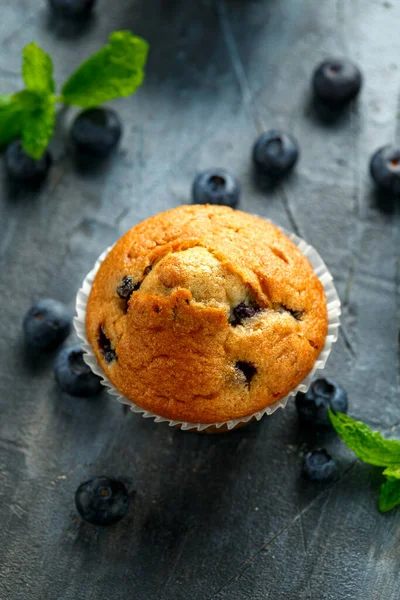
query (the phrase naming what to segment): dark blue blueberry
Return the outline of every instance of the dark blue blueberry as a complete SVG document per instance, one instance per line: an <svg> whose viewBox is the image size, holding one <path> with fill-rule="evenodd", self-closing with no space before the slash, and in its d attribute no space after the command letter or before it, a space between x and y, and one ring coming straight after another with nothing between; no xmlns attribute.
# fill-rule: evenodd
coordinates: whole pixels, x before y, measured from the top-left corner
<svg viewBox="0 0 400 600"><path fill-rule="evenodd" d="M62 343L68 336L71 330L72 314L70 310L62 303L52 299L42 299L37 302L29 309L24 318L23 323L23 329L26 343L31 346L39 349L48 350L53 349Z"/></svg>
<svg viewBox="0 0 400 600"><path fill-rule="evenodd" d="M262 310L262 308L257 306L253 306L245 303L246 302L241 302L232 310L232 314L231 316L230 323L234 328L238 325L243 324L243 321L252 317L256 314Z"/></svg>
<svg viewBox="0 0 400 600"><path fill-rule="evenodd" d="M256 367L253 364L246 361L236 361L235 367L239 373L241 378L245 380L246 385L249 387L252 380L257 371Z"/></svg>
<svg viewBox="0 0 400 600"><path fill-rule="evenodd" d="M241 186L235 177L225 169L220 169L216 168L207 170L197 175L193 183L192 190L192 199L195 204L210 204L228 206L234 208L238 205L241 192Z"/></svg>
<svg viewBox="0 0 400 600"><path fill-rule="evenodd" d="M257 171L273 179L279 179L285 176L294 166L298 160L299 152L297 141L290 135L277 130L270 130L259 137L256 141L253 148L253 160Z"/></svg>
<svg viewBox="0 0 400 600"><path fill-rule="evenodd" d="M76 507L82 519L92 524L106 526L116 523L126 516L129 508L130 500L128 492L123 483L117 480L102 476L98 476L90 479L79 486L75 494L75 501Z"/></svg>
<svg viewBox="0 0 400 600"><path fill-rule="evenodd" d="M120 298L124 300L129 300L132 293L140 288L141 282L136 282L133 278L129 276L125 276L117 287L117 293Z"/></svg>
<svg viewBox="0 0 400 600"><path fill-rule="evenodd" d="M115 149L120 139L122 132L122 126L119 118L114 110L107 108L95 108L82 111L78 116L73 123L71 130L71 140L77 152L82 155L92 157L105 158Z"/></svg>
<svg viewBox="0 0 400 600"><path fill-rule="evenodd" d="M312 481L324 483L332 481L337 475L338 471L336 462L332 458L325 449L319 449L307 453L304 459L303 468L303 473L306 478Z"/></svg>
<svg viewBox="0 0 400 600"><path fill-rule="evenodd" d="M362 85L362 76L358 67L353 63L346 59L336 59L332 58L324 61L315 69L312 82L315 96L320 101L333 107L340 107L346 104L355 98L358 94Z"/></svg>
<svg viewBox="0 0 400 600"><path fill-rule="evenodd" d="M400 146L388 145L377 150L373 155L370 162L370 170L373 180L379 188L396 195L400 194Z"/></svg>
<svg viewBox="0 0 400 600"><path fill-rule="evenodd" d="M79 345L73 345L64 348L60 351L56 359L55 366L55 375L57 383L63 391L73 396L82 396L84 397L96 395L103 389L100 378L92 372L90 368L83 360L83 352Z"/></svg>
<svg viewBox="0 0 400 600"><path fill-rule="evenodd" d="M20 140L16 140L7 146L4 157L6 172L9 178L17 182L28 184L39 184L45 179L52 163L52 159L50 154L47 150L40 159L36 160L32 158L24 151Z"/></svg>
<svg viewBox="0 0 400 600"><path fill-rule="evenodd" d="M331 424L327 410L329 406L335 412L347 413L348 405L347 393L341 386L330 379L326 378L321 378L314 381L306 393L297 393L295 400L296 406L299 417L304 424L316 426L331 426Z"/></svg>
<svg viewBox="0 0 400 600"><path fill-rule="evenodd" d="M109 363L117 359L117 355L115 351L112 346L111 341L107 336L102 325L99 329L99 334L98 341L100 350L102 353L106 362Z"/></svg>
<svg viewBox="0 0 400 600"><path fill-rule="evenodd" d="M96 0L49 0L51 8L58 14L61 16L69 18L74 18L85 17L89 15L93 8Z"/></svg>

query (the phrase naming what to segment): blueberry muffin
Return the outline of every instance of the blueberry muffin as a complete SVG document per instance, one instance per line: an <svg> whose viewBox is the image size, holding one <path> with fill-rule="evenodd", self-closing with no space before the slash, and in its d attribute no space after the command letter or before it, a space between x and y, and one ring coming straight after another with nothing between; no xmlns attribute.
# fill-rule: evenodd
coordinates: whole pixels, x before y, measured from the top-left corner
<svg viewBox="0 0 400 600"><path fill-rule="evenodd" d="M263 219L222 206L194 205L179 207L157 215L136 225L120 239L106 257L95 277L87 306L86 319L87 337L104 372L121 394L143 408L171 420L206 423L220 422L247 416L277 401L298 385L311 370L324 345L327 329L327 308L323 287L308 261L288 238L276 227Z"/></svg>

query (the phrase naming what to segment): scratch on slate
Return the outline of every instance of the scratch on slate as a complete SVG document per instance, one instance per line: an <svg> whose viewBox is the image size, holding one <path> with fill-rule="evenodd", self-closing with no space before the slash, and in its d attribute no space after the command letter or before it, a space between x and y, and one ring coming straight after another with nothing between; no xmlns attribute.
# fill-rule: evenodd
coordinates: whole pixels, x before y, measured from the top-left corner
<svg viewBox="0 0 400 600"><path fill-rule="evenodd" d="M238 52L235 39L233 34L231 28L224 1L222 0L218 0L216 6L218 13L221 30L232 64L235 75L238 81L244 103L248 106L256 128L260 135L264 130L260 119L254 105L253 97L246 73Z"/></svg>
<svg viewBox="0 0 400 600"><path fill-rule="evenodd" d="M396 256L395 263L395 279L396 301L396 307L397 317L396 322L399 323L400 311L400 260L398 256ZM397 364L398 368L397 371L397 386L399 394L400 392L400 326L397 333ZM399 233L399 227L397 227L397 233Z"/></svg>
<svg viewBox="0 0 400 600"><path fill-rule="evenodd" d="M356 356L356 352L349 338L346 330L343 323L342 323L340 328L339 331L339 335L341 335L343 339L345 345L347 349L353 358L357 357Z"/></svg>
<svg viewBox="0 0 400 600"><path fill-rule="evenodd" d="M184 535L182 540L178 551L176 555L168 576L163 584L161 589L163 590L159 600L162 600L164 596L164 593L168 587L171 581L174 576L182 555L188 539L188 535L189 531L187 531Z"/></svg>
<svg viewBox="0 0 400 600"><path fill-rule="evenodd" d="M344 470L337 480L332 483L329 488L322 491L303 509L297 514L275 534L248 559L242 565L235 574L234 574L209 598L206 600L214 600L225 589L233 582L238 580L248 568L252 565L259 555L273 545L277 539L294 525L318 502L321 497L328 492L330 494L332 490L354 467L359 462L358 458L350 464L348 468Z"/></svg>
<svg viewBox="0 0 400 600"><path fill-rule="evenodd" d="M349 239L349 248L351 252L349 269L345 284L344 307L350 302L350 295L353 283L359 256L355 251L358 247L362 238L363 230L363 226L360 218L362 206L361 199L361 187L360 174L362 170L360 167L360 145L356 140L354 149L353 189L354 206L353 207L353 225L352 229L353 233ZM355 119L355 110L353 107L351 123L351 128L353 135L353 139L357 140L357 136L353 126Z"/></svg>
<svg viewBox="0 0 400 600"><path fill-rule="evenodd" d="M290 205L289 200L283 188L281 188L280 192L281 200L292 229L295 234L301 237L303 237L300 231L297 221L293 212Z"/></svg>
<svg viewBox="0 0 400 600"><path fill-rule="evenodd" d="M125 217L129 212L131 210L131 206L126 206L117 216L114 221L113 226L117 229L120 223Z"/></svg>
<svg viewBox="0 0 400 600"><path fill-rule="evenodd" d="M354 140L355 140L354 153L355 154L353 176L354 202L354 210L356 217L360 217L362 210L362 197L361 193L362 183L362 175L363 171L361 161L360 150L360 144L357 139L357 109L353 105L351 115L351 128ZM359 223L359 219L357 219L357 223Z"/></svg>
<svg viewBox="0 0 400 600"><path fill-rule="evenodd" d="M303 522L301 511L300 510L300 515L299 522L302 541L303 545L304 555L304 559L307 565L307 548L306 541L304 533ZM309 574L305 577L307 577L307 583L309 600L312 600L312 596L311 583L310 574Z"/></svg>
<svg viewBox="0 0 400 600"><path fill-rule="evenodd" d="M23 516L26 511L16 504L12 504L8 506L8 507L12 513L20 519L22 519Z"/></svg>
<svg viewBox="0 0 400 600"><path fill-rule="evenodd" d="M355 269L355 262L354 255L352 255L348 274L345 284L345 290L344 295L343 306L347 306L349 303L350 299L350 295L354 279Z"/></svg>
<svg viewBox="0 0 400 600"><path fill-rule="evenodd" d="M0 437L0 447L2 447L7 450L20 452L20 453L25 455L26 456L27 456L29 448L29 446L18 441L19 440L14 440Z"/></svg>
<svg viewBox="0 0 400 600"><path fill-rule="evenodd" d="M332 492L332 488L330 488L322 504L319 509L317 520L316 524L314 524L312 532L311 540L310 544L311 546L314 540L317 536L318 535L321 524L322 521L325 516L326 508Z"/></svg>

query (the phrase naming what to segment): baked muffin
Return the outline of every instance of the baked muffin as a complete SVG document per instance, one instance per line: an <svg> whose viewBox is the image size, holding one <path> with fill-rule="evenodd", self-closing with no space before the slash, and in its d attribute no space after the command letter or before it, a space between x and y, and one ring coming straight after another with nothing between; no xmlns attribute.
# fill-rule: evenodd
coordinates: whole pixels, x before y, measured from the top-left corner
<svg viewBox="0 0 400 600"><path fill-rule="evenodd" d="M104 372L121 394L143 408L171 420L206 423L222 422L249 415L277 401L298 385L311 370L324 345L327 332L327 308L323 287L308 261L288 238L276 227L263 219L222 206L194 205L179 207L157 215L136 225L119 240L102 263L95 277L88 302L86 316L87 337Z"/></svg>

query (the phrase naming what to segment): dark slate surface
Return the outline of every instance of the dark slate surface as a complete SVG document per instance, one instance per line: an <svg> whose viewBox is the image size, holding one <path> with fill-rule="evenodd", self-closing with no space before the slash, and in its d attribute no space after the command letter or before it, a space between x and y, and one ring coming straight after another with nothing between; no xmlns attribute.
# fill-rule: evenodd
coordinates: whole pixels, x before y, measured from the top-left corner
<svg viewBox="0 0 400 600"><path fill-rule="evenodd" d="M294 405L238 432L215 437L182 432L133 416L104 394L98 399L78 400L59 393L53 380L52 357L33 359L25 354L21 339L21 318L34 299L49 295L73 305L78 286L100 252L133 224L159 211L188 202L191 180L199 169L215 165L231 168L240 178L245 192L241 208L270 218L305 237L321 252L335 277L344 306L343 329L326 371L348 387L352 414L391 435L399 435L398 342L399 210L374 194L367 172L369 154L378 146L394 139L398 126L400 5L394 0L262 0L256 1L100 0L93 22L77 31L50 18L44 1L1 0L0 41L0 91L18 90L21 47L35 38L54 58L59 82L85 57L101 45L113 29L129 28L148 39L152 46L145 85L135 97L114 103L126 126L121 150L106 168L92 175L78 173L65 149L65 136L73 111L64 114L52 149L57 159L48 183L39 194L10 189L1 174L0 227L0 280L1 302L0 341L0 600L167 599L399 600L400 592L400 545L399 510L383 516L376 510L380 471L359 462L333 435L312 437L299 430ZM309 103L309 78L314 65L328 54L351 55L363 68L367 80L359 103L335 123L322 123ZM122 477L135 492L129 517L110 529L98 529L81 522L74 509L73 491L89 474L104 474ZM262 191L254 182L248 156L255 135L271 125L291 130L301 143L302 157L294 176L273 192ZM339 459L339 480L324 488L300 479L303 453L314 445L325 445Z"/></svg>

